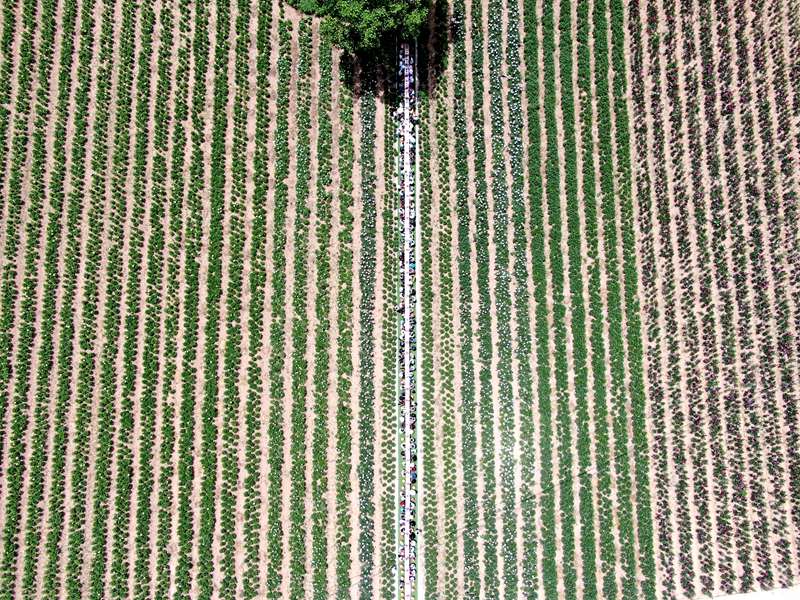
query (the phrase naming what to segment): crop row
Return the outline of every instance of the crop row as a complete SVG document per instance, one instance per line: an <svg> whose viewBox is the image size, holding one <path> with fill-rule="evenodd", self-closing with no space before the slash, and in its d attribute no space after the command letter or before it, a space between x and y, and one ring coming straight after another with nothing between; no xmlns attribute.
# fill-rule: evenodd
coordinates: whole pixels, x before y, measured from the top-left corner
<svg viewBox="0 0 800 600"><path fill-rule="evenodd" d="M164 342L163 357L164 365L160 392L161 402L161 437L159 453L158 496L154 596L159 597L167 596L170 585L170 555L168 549L173 533L172 510L175 499L173 493L175 446L176 442L175 407L176 384L175 377L178 370L178 341L180 334L180 293L181 259L183 240L183 198L186 187L184 172L187 139L186 122L188 114L190 48L189 44L190 16L186 2L181 2L179 9L178 36L176 41L173 31L164 27L162 37L166 45L177 44L174 59L177 63L174 76L173 112L170 116L172 128L169 171L170 184L169 203L167 208L168 230L165 301L163 332Z"/></svg>
<svg viewBox="0 0 800 600"><path fill-rule="evenodd" d="M473 329L471 310L471 252L472 246L468 197L468 158L466 98L467 94L466 47L464 35L458 35L454 49L454 120L457 224L458 246L457 264L460 296L458 300L460 326L459 337L461 368L462 428L463 432L462 451L464 486L463 492L465 513L462 536L464 552L464 594L470 598L479 594L478 535L478 518L476 435L474 363L474 355L472 347ZM466 29L466 12L464 0L455 0L453 7L453 22L458 31Z"/></svg>
<svg viewBox="0 0 800 600"><path fill-rule="evenodd" d="M3 249L5 262L0 277L0 360L0 442L6 443L6 414L9 407L9 389L14 361L13 337L15 308L18 297L17 280L17 257L21 240L20 227L23 221L23 205L22 186L28 147L29 123L31 108L32 81L36 62L34 39L38 19L36 2L24 3L23 12L24 28L21 37L17 83L18 91L14 106L14 117L12 140L10 153L4 152L3 163L10 154L10 162L7 176L0 178L3 184L8 183L7 213L4 236L5 240ZM0 187L0 193L6 191Z"/></svg>
<svg viewBox="0 0 800 600"><path fill-rule="evenodd" d="M442 407L441 413L443 437L441 442L442 448L444 481L440 482L443 488L444 502L444 515L443 566L445 586L444 598L456 598L458 528L456 501L456 453L454 369L455 350L452 307L454 299L452 261L452 222L450 176L450 142L448 117L450 97L441 86L435 92L433 99L435 106L434 123L428 123L427 127L434 129L437 141L436 172L431 175L438 180L439 198L439 223L433 226L438 228L439 244L432 251L437 253L440 285L438 291L440 306L440 346L437 358L439 383ZM449 4L437 3L437 24L438 48L445 47L447 31L443 25L449 21ZM445 59L450 57L436 58L442 69L446 66ZM438 84L444 86L445 81Z"/></svg>
<svg viewBox="0 0 800 600"><path fill-rule="evenodd" d="M222 408L221 456L222 480L220 495L219 529L220 533L220 557L218 563L222 576L218 592L221 598L234 598L237 593L237 582L234 569L236 492L239 479L238 457L240 396L239 391L243 337L241 321L245 240L245 204L247 200L246 182L247 102L249 68L248 64L250 35L250 2L239 0L237 4L234 74L233 135L231 158L231 191L225 211L229 219L227 232L228 244L228 284L225 294L225 314L226 328L223 375L224 384Z"/></svg>
<svg viewBox="0 0 800 600"><path fill-rule="evenodd" d="M285 433L282 426L284 393L285 384L282 372L285 356L285 330L286 310L285 305L286 265L286 215L288 203L288 190L286 181L289 170L288 127L289 92L291 74L291 25L284 21L279 22L278 84L277 97L278 108L274 144L276 154L273 261L273 275L270 338L271 349L269 370L270 394L268 425L269 497L273 499L267 512L267 597L274 598L280 594L282 551L282 531L280 502L283 465L283 449Z"/></svg>
<svg viewBox="0 0 800 600"><path fill-rule="evenodd" d="M25 450L29 419L29 393L33 354L33 345L36 328L38 269L41 235L45 210L46 182L45 163L47 156L46 126L50 116L50 81L53 59L56 22L56 8L53 3L42 5L42 12L39 17L43 25L36 71L36 89L31 137L30 176L30 189L24 202L26 207L24 264L21 285L17 292L21 297L19 304L19 319L17 325L16 355L13 359L14 381L8 437L5 441L9 458L3 482L6 489L6 501L3 507L5 519L2 542L2 561L0 565L0 597L13 597L14 576L18 552L18 536L22 512L22 489L26 471ZM64 29L74 32L77 6L66 13ZM9 202L23 204L23 195L15 198L14 194L23 192L14 185L10 190ZM62 90L69 80L69 73L62 70L59 77ZM49 250L51 257L57 254Z"/></svg>
<svg viewBox="0 0 800 600"><path fill-rule="evenodd" d="M335 590L337 597L346 595L350 587L351 539L352 526L349 507L352 501L351 470L351 422L353 413L351 403L351 379L353 375L352 350L353 278L352 266L354 262L353 249L353 185L352 180L354 157L354 146L352 137L353 117L353 94L347 87L346 74L340 70L339 117L340 128L339 147L339 167L340 183L339 187L340 229L338 238L339 252L337 310L337 323L339 335L336 346L337 399L336 422L336 505L344 508L337 514L335 540L338 550L335 562L336 583Z"/></svg>
<svg viewBox="0 0 800 600"><path fill-rule="evenodd" d="M397 514L395 510L397 503L397 483L395 475L397 470L398 440L397 388L398 384L397 359L398 320L396 310L400 297L400 289L396 271L390 266L396 264L400 245L399 231L396 225L397 207L396 177L393 171L397 154L396 143L397 125L395 119L391 118L391 104L387 103L384 124L384 164L386 185L383 194L383 228L384 250L382 258L384 266L382 287L383 313L381 346L384 355L382 386L380 392L380 401L382 408L381 447L376 455L383 468L381 497L380 501L383 508L382 533L378 549L380 593L383 597L389 597L393 593L396 579L393 569L396 563L397 541ZM390 76L383 81L384 98L392 98L396 89L394 78Z"/></svg>
<svg viewBox="0 0 800 600"><path fill-rule="evenodd" d="M248 392L246 404L245 432L246 446L244 484L244 507L245 511L244 532L245 568L243 576L243 596L248 599L256 597L259 587L259 534L261 530L259 517L260 497L258 486L260 476L261 404L264 385L261 364L264 331L265 287L267 283L266 254L267 235L266 226L267 215L266 202L268 187L268 170L263 168L254 170L253 217L251 228L250 259L251 267L249 281L251 293L248 326L249 339L248 348ZM270 38L273 22L272 1L262 0L258 4L256 75L257 90L256 105L255 161L259 165L267 165L269 154L269 87L268 82L272 53Z"/></svg>
<svg viewBox="0 0 800 600"><path fill-rule="evenodd" d="M331 98L332 70L332 45L324 38L320 41L318 63L319 69L318 102L319 128L317 144L316 211L317 218L316 235L317 244L315 314L318 321L314 338L314 372L313 376L314 424L312 443L312 489L311 538L312 587L314 598L321 600L327 596L327 528L328 516L327 497L329 483L327 469L329 429L328 416L328 396L331 383L330 345L331 291L331 259L333 203L331 168L332 121Z"/></svg>
<svg viewBox="0 0 800 600"><path fill-rule="evenodd" d="M490 288L491 278L489 248L490 237L487 174L479 170L486 165L486 156L484 110L484 82L483 78L484 60L484 46L489 40L485 39L483 28L483 7L481 2L473 0L471 4L471 35L472 53L471 74L473 101L471 118L473 126L473 159L475 167L475 194L474 245L476 266L477 304L477 321L476 325L478 374L477 412L479 417L476 426L480 430L481 449L479 461L484 483L484 495L479 499L483 511L484 547L490 549L484 555L484 576L482 584L487 591L499 589L497 554L491 550L497 547L496 505L495 452L492 377L494 347L492 339L492 306Z"/></svg>
<svg viewBox="0 0 800 600"><path fill-rule="evenodd" d="M359 503L359 547L358 552L361 563L359 589L362 597L373 597L372 578L374 547L373 531L374 527L375 402L374 323L376 253L376 230L377 210L375 194L375 151L376 145L375 120L377 101L372 82L364 81L360 101L361 136L360 143L361 190L361 225L360 240L359 283L361 291L359 310L359 407L358 431L359 457L357 468ZM366 78L362 70L359 75Z"/></svg>
<svg viewBox="0 0 800 600"><path fill-rule="evenodd" d="M206 92L206 71L208 67L209 36L207 28L208 7L204 1L195 4L192 52L194 76L190 101L191 149L185 213L187 217L184 232L184 261L183 282L185 289L183 303L183 327L182 346L180 424L178 443L178 490L177 563L175 569L176 596L183 598L188 597L191 585L192 555L195 517L192 513L191 502L194 481L197 476L194 468L195 410L197 390L197 360L199 340L199 329L200 255L203 235L202 198L206 158L202 146L204 140Z"/></svg>
<svg viewBox="0 0 800 600"><path fill-rule="evenodd" d="M56 109L56 126L54 130L53 160L55 167L51 170L47 193L50 207L45 238L46 243L45 258L43 300L34 415L27 476L29 481L21 588L22 595L29 596L35 593L35 570L40 549L44 501L51 391L50 381L54 366L57 295L59 280L58 267L62 229L62 213L65 199L67 122L71 105L69 95L74 48L72 35L64 35L60 51L60 68ZM89 78L88 73L91 56L93 21L91 14L93 3L81 13L79 64L78 71L82 83L76 91L74 102L79 107L88 105ZM76 156L80 165L76 169L83 183L85 147L87 120L85 114L75 120ZM63 12L63 30L68 33L73 31L77 12L76 8Z"/></svg>
<svg viewBox="0 0 800 600"><path fill-rule="evenodd" d="M291 322L291 395L290 472L289 535L290 595L298 598L302 596L305 573L305 514L306 468L305 448L308 366L306 355L308 343L308 319L307 314L309 235L311 210L308 205L311 178L310 159L311 60L312 50L311 27L308 19L303 19L299 26L299 52L296 78L297 147L295 161L296 183L294 191L295 195L293 287L292 300L293 318Z"/></svg>

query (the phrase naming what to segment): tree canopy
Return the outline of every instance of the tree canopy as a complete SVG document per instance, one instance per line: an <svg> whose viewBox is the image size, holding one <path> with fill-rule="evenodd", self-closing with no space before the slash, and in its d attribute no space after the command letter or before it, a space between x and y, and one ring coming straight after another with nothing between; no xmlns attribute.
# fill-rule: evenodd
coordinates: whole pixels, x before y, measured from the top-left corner
<svg viewBox="0 0 800 600"><path fill-rule="evenodd" d="M381 47L383 43L396 36L407 39L416 37L427 18L429 4L428 0L294 0L295 7L304 12L324 17L321 31L335 44L351 53L373 51Z"/></svg>

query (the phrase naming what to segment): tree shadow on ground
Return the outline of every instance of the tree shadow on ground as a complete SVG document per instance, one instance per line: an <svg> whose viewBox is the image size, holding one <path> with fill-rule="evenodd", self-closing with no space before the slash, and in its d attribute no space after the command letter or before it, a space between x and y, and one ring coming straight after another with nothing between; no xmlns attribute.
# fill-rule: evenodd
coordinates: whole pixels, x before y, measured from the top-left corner
<svg viewBox="0 0 800 600"><path fill-rule="evenodd" d="M343 80L355 98L367 95L377 95L390 105L394 105L398 98L399 69L398 50L402 41L395 36L387 36L378 49L369 53L343 54L340 60L340 71L343 75ZM463 32L461 24L450 18L445 3L437 2L431 8L427 25L417 40L417 75L419 93L431 96L435 94L445 68L449 47Z"/></svg>

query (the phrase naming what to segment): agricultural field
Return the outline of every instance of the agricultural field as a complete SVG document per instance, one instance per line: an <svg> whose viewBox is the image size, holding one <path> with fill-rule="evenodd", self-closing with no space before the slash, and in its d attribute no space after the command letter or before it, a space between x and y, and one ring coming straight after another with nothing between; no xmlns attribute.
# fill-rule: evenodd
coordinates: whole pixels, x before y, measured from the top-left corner
<svg viewBox="0 0 800 600"><path fill-rule="evenodd" d="M800 218L800 19L792 0L434 0L418 40L398 40L387 61L346 54L325 36L322 22L278 0L18 0L0 7L0 598L310 598L625 600L698 597L800 584Z"/></svg>

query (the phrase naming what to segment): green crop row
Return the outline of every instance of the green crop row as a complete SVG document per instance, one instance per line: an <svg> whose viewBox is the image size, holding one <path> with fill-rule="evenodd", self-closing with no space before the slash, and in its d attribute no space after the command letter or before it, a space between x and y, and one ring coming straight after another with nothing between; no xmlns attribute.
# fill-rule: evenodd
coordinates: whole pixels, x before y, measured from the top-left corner
<svg viewBox="0 0 800 600"><path fill-rule="evenodd" d="M397 149L395 138L397 130L396 121L391 118L392 103L387 101L394 96L396 85L394 79L387 75L383 82L384 100L386 104L384 124L384 162L386 187L383 193L383 227L382 232L384 241L382 294L384 311L382 325L383 378L380 399L382 407L382 426L379 459L383 469L381 497L380 501L383 508L382 537L378 542L380 595L387 598L391 596L395 588L396 576L392 569L396 565L397 539L397 485L396 480L398 448L398 429L397 396L398 392L397 347L399 324L396 308L400 297L399 280L396 267L400 242L396 208L397 204L396 177L394 172Z"/></svg>
<svg viewBox="0 0 800 600"><path fill-rule="evenodd" d="M294 253L294 264L292 306L294 315L291 324L291 385L290 480L289 527L289 560L290 570L289 593L292 598L301 598L303 594L303 582L305 575L305 514L306 468L305 447L308 365L306 354L308 343L308 321L307 314L309 235L311 210L308 205L311 178L310 159L311 56L312 52L311 27L308 19L302 19L299 28L299 54L297 67L297 145L295 171L297 176L295 188Z"/></svg>
<svg viewBox="0 0 800 600"><path fill-rule="evenodd" d="M7 215L5 225L4 264L0 278L0 421L0 443L6 444L6 427L10 385L14 353L12 335L14 328L15 308L18 296L17 283L17 256L21 239L20 227L23 221L23 207L22 184L27 158L32 82L36 62L34 39L38 19L36 2L26 2L23 7L24 29L22 33L19 51L20 55L17 80L18 90L14 108L14 120L8 177L0 178L3 184L8 183ZM6 154L2 157L5 164Z"/></svg>
<svg viewBox="0 0 800 600"><path fill-rule="evenodd" d="M260 494L258 488L261 469L261 408L263 389L263 376L261 362L264 331L265 287L267 282L266 255L266 230L268 186L268 169L263 166L254 171L253 218L251 230L250 287L251 294L248 327L249 338L248 379L248 392L246 404L246 448L244 481L245 511L244 532L245 566L243 577L243 596L247 599L256 597L259 591L260 559L259 553L260 515ZM256 106L255 164L268 165L269 149L268 129L270 120L269 109L269 73L272 52L270 38L273 19L271 0L261 0L258 6L256 76L257 87Z"/></svg>
<svg viewBox="0 0 800 600"><path fill-rule="evenodd" d="M148 201L146 192L147 176L147 153L149 141L151 80L150 74L155 16L152 1L142 3L140 10L140 23L137 35L139 47L137 63L135 124L132 182L133 199L124 198L129 214L124 228L128 236L127 277L124 294L125 304L122 377L118 402L119 420L116 429L116 473L111 558L111 597L130 598L129 579L130 564L128 548L131 535L130 513L133 499L133 479L134 463L133 456L134 396L139 375L137 367L140 311L140 292L142 273L144 233L143 226ZM75 544L76 561L80 561L79 554L80 544Z"/></svg>
<svg viewBox="0 0 800 600"><path fill-rule="evenodd" d="M283 463L283 449L285 434L282 423L285 392L285 383L282 372L285 358L285 341L286 300L285 296L286 272L286 259L285 252L287 240L286 217L288 202L287 180L289 169L288 128L289 91L292 67L291 60L291 25L282 19L279 24L278 84L277 99L278 110L274 143L277 159L275 170L274 241L272 263L273 278L270 335L271 352L269 369L270 391L270 407L268 421L268 450L269 472L268 493L271 500L267 514L267 598L276 598L280 595L281 577L280 573L283 556L282 547L281 499Z"/></svg>
<svg viewBox="0 0 800 600"><path fill-rule="evenodd" d="M50 380L54 365L54 344L57 310L56 293L60 280L58 268L62 230L62 214L65 196L67 123L70 109L71 68L73 64L74 43L71 35L64 35L60 51L60 67L54 139L58 141L53 147L53 160L55 167L51 170L48 191L50 207L46 232L45 273L42 313L41 345L38 358L39 364L36 380L36 393L28 477L29 482L21 592L24 597L35 595L35 572L40 553L45 490L44 483L47 460L47 438L49 427L51 389ZM88 121L85 109L88 105L90 79L88 75L91 58L93 25L93 2L88 2L81 11L79 62L78 71L81 83L75 92L74 105L85 110L74 121L75 154L73 163L83 185L86 134ZM68 33L73 30L77 11L70 8L63 13L63 29Z"/></svg>
<svg viewBox="0 0 800 600"><path fill-rule="evenodd" d="M477 338L478 385L477 403L478 417L477 425L481 434L481 455L479 461L484 483L484 494L479 500L483 511L484 547L488 549L483 556L484 575L482 584L487 593L494 594L499 588L497 553L493 550L498 546L495 501L496 483L494 474L495 456L492 377L492 361L494 349L491 332L491 317L492 305L489 286L491 276L489 260L489 249L488 188L485 175L486 160L484 111L483 104L484 89L483 72L483 59L484 45L492 40L485 40L483 30L483 8L481 2L473 0L471 4L472 86L473 103L471 119L473 126L473 157L475 169L475 224L474 246L477 269L476 279L478 295L476 334Z"/></svg>
<svg viewBox="0 0 800 600"><path fill-rule="evenodd" d="M100 256L104 237L111 240L105 277L108 283L103 320L103 344L100 354L100 395L97 419L98 438L95 443L95 480L92 492L93 522L91 526L91 555L87 596L94 599L105 597L106 550L109 506L111 456L113 451L114 413L117 370L116 363L120 319L119 315L122 239L125 205L117 190L124 184L127 167L120 162L128 147L128 130L130 114L130 87L132 79L132 62L121 65L118 88L123 105L116 113L113 144L115 160L109 177L106 171L108 154L114 37L114 7L112 2L103 5L103 17L100 43L98 81L95 96L96 112L91 163L92 177L90 194L91 204L88 219L90 230L86 251L87 267L82 277L85 284L85 313L87 317L81 327L80 340L85 343L94 338L97 332L95 321L99 321L99 278ZM57 593L56 581L60 553L58 543L63 515L63 501L56 503L56 497L51 490L50 517L61 516L48 533L48 561L44 580L54 584L51 590L45 589L45 596ZM133 48L134 13L130 10L124 12L120 34L120 52ZM72 344L64 343L59 350L64 352L63 374L59 376L59 389L63 389L67 398L70 383ZM53 452L54 460L65 460L61 456L66 450L66 427L62 431L56 430ZM75 207L68 210L67 233L79 224L81 194L75 198ZM109 230L105 229L103 216L109 179L112 183L112 210ZM93 378L96 372L88 360L82 361L84 377ZM58 406L54 417L57 423L66 418L67 405L65 400L64 407ZM64 298L72 297L75 284L73 279L65 288ZM79 239L66 242L79 253ZM71 309L66 302L61 314ZM63 489L63 479L56 484ZM78 264L73 277L77 278Z"/></svg>
<svg viewBox="0 0 800 600"><path fill-rule="evenodd" d="M30 176L30 191L23 198L21 186L10 185L8 202L26 206L24 263L21 288L15 292L22 297L19 302L19 319L14 328L18 331L13 365L14 381L8 437L4 440L10 459L2 480L6 491L6 501L3 507L5 522L2 535L2 559L0 563L0 597L11 598L14 594L16 564L19 551L18 537L22 512L22 491L25 469L26 436L29 425L29 397L34 337L36 333L37 292L41 234L45 209L46 183L45 165L48 149L46 129L50 116L50 80L53 61L56 20L56 5L50 1L42 6L39 19L42 31L39 42L39 59L36 64L36 89L31 137ZM72 5L65 13L64 27L70 34L74 32L77 7ZM68 75L60 71L61 87L68 84Z"/></svg>
<svg viewBox="0 0 800 600"><path fill-rule="evenodd" d="M361 175L361 255L359 265L359 281L361 292L359 311L359 383L359 418L358 422L359 450L357 470L359 502L359 556L361 563L359 590L362 597L369 598L373 596L372 583L374 544L374 509L375 405L374 324L376 249L376 229L377 211L375 195L375 147L375 118L377 98L371 88L371 82L364 81L360 99L361 135L360 159ZM362 70L359 75L365 77Z"/></svg>
<svg viewBox="0 0 800 600"><path fill-rule="evenodd" d="M442 410L442 423L443 435L442 446L444 479L442 483L444 496L444 564L445 598L456 598L458 524L457 519L456 453L455 420L454 359L455 349L452 306L453 308L452 234L451 189L450 184L449 127L448 123L449 99L442 79L434 93L435 117L433 123L428 123L426 127L434 127L438 146L437 151L435 176L438 181L440 201L438 230L439 236L439 247L431 249L438 254L440 284L437 291L441 303L440 320L440 348L438 354L438 364ZM437 3L437 26L448 22L448 4ZM445 57L436 60L444 67Z"/></svg>
<svg viewBox="0 0 800 600"><path fill-rule="evenodd" d="M530 217L530 249L534 291L535 321L534 327L536 376L538 383L534 396L538 414L533 417L539 424L539 439L533 441L539 451L539 481L551 481L553 476L552 453L551 414L549 401L551 397L547 313L547 272L545 265L544 187L540 174L542 169L541 125L539 116L540 104L540 79L539 56L543 49L539 42L539 17L535 0L524 0L525 25L524 58L526 66L526 78L525 85L527 102L529 195ZM527 509L540 512L544 529L539 537L541 547L533 541L527 545L534 545L536 556L531 557L535 564L541 555L541 569L537 569L533 579L529 584L530 589L538 589L546 581L549 587L544 590L548 597L556 592L551 584L555 581L556 567L554 555L543 550L555 546L553 487L543 486L539 507L535 506L537 501L534 490L524 500Z"/></svg>
<svg viewBox="0 0 800 600"><path fill-rule="evenodd" d="M156 409L159 390L160 346L162 331L161 325L164 275L165 224L167 209L167 156L170 121L169 101L171 94L171 66L173 39L172 3L163 4L159 13L160 39L157 63L157 79L153 119L153 138L154 150L149 201L149 224L150 234L147 245L147 262L143 362L141 382L138 482L136 493L134 585L133 596L137 598L148 597L151 591L150 561L152 540L150 534L152 515L151 505L156 478L153 472L154 444L156 432Z"/></svg>
<svg viewBox="0 0 800 600"><path fill-rule="evenodd" d="M17 23L16 15L17 5L10 3L3 6L3 24L2 37L0 37L0 53L2 57L2 63L0 63L0 155L1 159L0 164L1 171L5 176L5 162L8 150L7 135L12 112L10 108L12 99L13 61L15 54L13 45ZM5 183L5 178L0 176L0 194L2 194Z"/></svg>
<svg viewBox="0 0 800 600"><path fill-rule="evenodd" d="M180 427L178 445L178 548L174 579L176 587L175 595L179 598L188 598L191 585L192 554L194 533L194 517L191 505L191 499L194 481L197 476L194 469L195 433L194 429L197 388L197 364L199 333L200 256L203 232L201 195L203 190L206 158L202 146L204 141L206 92L206 71L208 67L209 37L207 26L209 8L205 2L197 2L194 8L195 13L192 50L194 80L192 84L192 92L190 112L192 148L190 158L186 208L187 218L184 233L184 268L183 281L185 288L183 304L183 335L181 379Z"/></svg>
<svg viewBox="0 0 800 600"><path fill-rule="evenodd" d="M454 49L454 102L453 111L455 126L456 215L458 226L458 274L460 295L458 305L460 325L459 340L461 367L462 430L463 436L462 446L464 486L463 492L465 512L462 535L464 551L464 594L468 597L477 597L479 593L478 536L478 520L476 435L474 366L472 345L473 329L471 310L471 250L473 245L470 234L470 220L468 200L468 159L466 97L466 46L463 32L466 25L464 0L455 0L453 6L453 23L462 34L457 37Z"/></svg>
<svg viewBox="0 0 800 600"><path fill-rule="evenodd" d="M260 362L260 355L263 344L264 321L263 317L265 302L264 290L267 278L266 263L266 203L268 183L268 169L256 169L253 207L254 213L251 244L251 272L250 277L251 297L249 331L250 335L248 373L248 394L246 414L246 434L247 444L245 486L245 539L246 567L244 577L244 597L253 598L258 592L259 538L260 524L258 511L260 500L257 486L260 475L260 459L259 444L261 428L260 409L263 386L263 377ZM268 80L271 57L270 35L272 24L272 2L261 1L258 9L256 78L257 86L255 153L257 164L267 164L269 141L267 136L269 116L269 89Z"/></svg>
<svg viewBox="0 0 800 600"><path fill-rule="evenodd" d="M501 504L499 511L504 532L499 542L499 551L503 559L504 592L511 597L517 596L518 586L515 501L514 453L515 401L513 389L512 354L515 340L512 325L511 273L508 236L509 210L509 183L506 177L505 152L521 151L520 131L510 137L510 145L506 145L504 137L505 121L503 97L504 93L503 66L509 55L514 55L519 47L507 44L503 37L503 16L511 16L501 0L491 0L487 10L488 24L487 38L489 67L490 128L493 213L489 232L495 248L494 281L494 315L498 340L493 349L497 359L497 368L499 400L499 447L505 450L498 456L500 479L497 483L500 492ZM513 92L515 73L508 67L507 72L509 93ZM509 115L519 112L507 99ZM509 19L508 26L513 29L514 21Z"/></svg>
<svg viewBox="0 0 800 600"><path fill-rule="evenodd" d="M173 100L173 111L170 117L172 128L172 144L169 170L170 184L168 214L168 234L165 301L163 333L164 341L164 368L160 394L162 407L161 443L159 454L158 505L154 592L155 597L166 597L170 586L170 556L168 547L172 539L173 482L175 471L173 464L176 443L175 406L178 340L179 335L181 258L183 235L183 198L186 187L183 169L185 164L187 135L186 124L188 114L189 46L190 14L187 0L179 0L178 46L175 52L176 63ZM176 43L174 32L170 37L171 43Z"/></svg>
<svg viewBox="0 0 800 600"><path fill-rule="evenodd" d="M428 473L435 474L435 446L434 435L436 431L434 409L436 400L433 372L433 324L432 253L432 225L429 217L432 213L431 156L432 129L427 125L431 99L429 90L433 75L429 75L428 81L423 84L416 103L422 129L419 133L420 142L417 152L419 179L417 210L423 217L419 219L420 237L420 263L417 276L420 292L421 310L417 317L421 325L421 339L417 340L420 358L418 371L422 386L422 394L417 416L426 424L421 429L421 453L418 467L423 479L423 492L430 495L419 515L420 527L424 532L424 587L429 597L434 597L437 589L440 542L437 533L437 522L436 481L432 477L428 486ZM432 18L428 23L431 30L434 24Z"/></svg>
<svg viewBox="0 0 800 600"><path fill-rule="evenodd" d="M317 149L316 207L317 223L316 228L317 250L315 258L317 273L316 281L315 314L318 321L314 337L314 368L313 377L314 417L312 444L312 481L311 546L312 582L313 598L321 600L327 597L327 528L328 518L327 497L328 487L327 465L329 432L328 425L328 396L331 379L330 350L331 271L332 215L331 141L332 135L331 87L332 79L332 46L324 37L320 42L318 63L319 69L318 104L319 126Z"/></svg>
<svg viewBox="0 0 800 600"><path fill-rule="evenodd" d="M337 404L336 417L336 504L340 509L337 514L335 539L338 550L336 560L336 598L349 596L351 555L351 536L352 526L349 509L352 491L350 476L352 468L351 455L351 423L352 419L351 392L353 369L352 358L353 272L353 185L352 180L354 153L352 133L353 121L353 96L347 85L345 73L340 71L339 114L340 131L339 144L339 172L340 176L339 195L340 216L338 281L339 285L337 300L337 319L339 338L336 342Z"/></svg>
<svg viewBox="0 0 800 600"><path fill-rule="evenodd" d="M232 191L226 211L228 218L228 250L227 254L228 282L226 293L226 335L223 374L224 384L222 410L221 454L222 482L220 493L219 529L220 533L220 557L218 562L222 577L218 593L222 598L234 598L238 592L234 560L235 552L235 515L236 493L239 477L238 457L240 396L239 391L243 333L241 324L245 234L246 175L248 78L250 5L248 1L238 0L235 28L235 40L233 130L231 169Z"/></svg>
<svg viewBox="0 0 800 600"><path fill-rule="evenodd" d="M213 92L210 173L210 219L207 243L208 265L206 284L206 316L204 337L203 390L200 421L201 433L200 459L201 467L200 498L198 529L195 537L198 543L198 559L196 581L199 598L210 598L213 593L212 575L215 567L212 549L216 522L217 445L218 431L216 422L219 398L219 345L222 289L222 265L223 225L225 206L227 111L229 90L228 75L228 58L230 46L230 1L215 3L216 13L215 44L213 58Z"/></svg>
<svg viewBox="0 0 800 600"><path fill-rule="evenodd" d="M538 575L536 562L537 546L535 515L535 497L533 488L536 469L533 402L534 394L531 359L532 355L532 327L529 310L531 299L528 291L529 273L527 262L527 240L528 232L526 198L524 175L526 168L523 146L527 144L523 134L525 116L522 110L522 85L519 50L521 46L519 4L511 1L506 8L508 16L507 46L510 50L506 56L509 84L508 98L510 135L512 143L510 154L511 181L510 202L514 256L512 269L515 285L513 299L516 311L516 355L518 366L519 406L520 416L520 502L522 517L522 545L518 550L522 557L519 585L520 594L526 598L534 595Z"/></svg>

